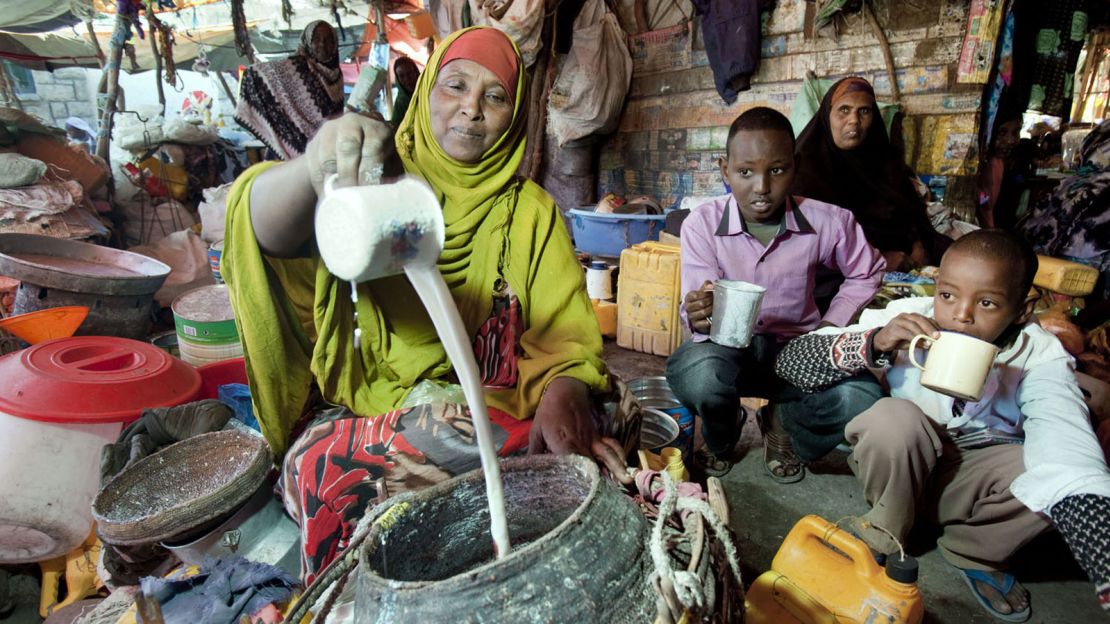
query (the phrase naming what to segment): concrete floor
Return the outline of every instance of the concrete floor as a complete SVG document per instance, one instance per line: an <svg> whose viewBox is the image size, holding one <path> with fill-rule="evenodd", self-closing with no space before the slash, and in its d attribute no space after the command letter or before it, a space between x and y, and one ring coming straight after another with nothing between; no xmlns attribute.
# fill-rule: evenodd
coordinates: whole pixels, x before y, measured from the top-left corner
<svg viewBox="0 0 1110 624"><path fill-rule="evenodd" d="M740 445L744 456L722 480L731 509L731 524L738 538L745 583L749 584L761 573L769 568L775 553L788 532L801 517L812 513L833 521L845 516L862 514L869 508L843 454L835 452L809 468L803 481L787 485L776 484L765 474L762 463L760 433L751 418L745 427ZM1043 535L1018 553L1014 567L1016 577L1030 590L1033 614L1029 622L1070 623L1107 621L1094 596L1093 587L1075 563L1062 539L1055 533ZM912 535L906 551L919 558L920 570L919 584L926 606L925 622L958 624L998 622L983 611L954 569L945 562L936 548L935 538L923 533ZM605 356L610 368L625 380L663 374L665 358L625 350L606 339Z"/></svg>

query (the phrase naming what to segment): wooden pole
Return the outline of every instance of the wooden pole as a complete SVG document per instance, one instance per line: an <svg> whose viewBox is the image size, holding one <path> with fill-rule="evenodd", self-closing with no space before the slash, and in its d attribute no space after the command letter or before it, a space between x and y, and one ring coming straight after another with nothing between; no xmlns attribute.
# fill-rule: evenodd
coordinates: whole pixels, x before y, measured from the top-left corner
<svg viewBox="0 0 1110 624"><path fill-rule="evenodd" d="M863 0L862 5L862 10L875 36L879 43L884 59L889 77L892 98L895 103L901 103L901 96L897 81L896 71L888 40L871 7L869 0Z"/></svg>
<svg viewBox="0 0 1110 624"><path fill-rule="evenodd" d="M104 71L106 60L105 55L95 34L91 21L86 21L85 24L90 41L95 50L99 65L102 70L96 93L101 94L107 92L108 72ZM123 102L125 97L121 88L118 95L117 109L125 109Z"/></svg>
<svg viewBox="0 0 1110 624"><path fill-rule="evenodd" d="M107 77L107 100L101 120L100 128L98 135L96 154L108 162L113 117L116 110L116 100L119 93L119 75L124 43L129 23L129 18L121 13L117 13L116 23L111 42L110 51L110 59L105 68L105 73Z"/></svg>
<svg viewBox="0 0 1110 624"><path fill-rule="evenodd" d="M229 99L233 106L237 106L237 101L221 71L215 71L216 75L219 82L224 90L225 94Z"/></svg>
<svg viewBox="0 0 1110 624"><path fill-rule="evenodd" d="M95 34L91 20L86 20L85 23L89 39L92 46L94 47L99 66L103 68L105 64L105 55Z"/></svg>
<svg viewBox="0 0 1110 624"><path fill-rule="evenodd" d="M154 60L154 69L155 81L159 100L163 114L165 114L165 106L166 102L162 78L162 61L156 41L158 32L158 28L154 20L148 20L149 28L148 37Z"/></svg>
<svg viewBox="0 0 1110 624"><path fill-rule="evenodd" d="M0 62L0 98L5 106L11 106L23 111L23 106L16 93L13 82L5 65Z"/></svg>

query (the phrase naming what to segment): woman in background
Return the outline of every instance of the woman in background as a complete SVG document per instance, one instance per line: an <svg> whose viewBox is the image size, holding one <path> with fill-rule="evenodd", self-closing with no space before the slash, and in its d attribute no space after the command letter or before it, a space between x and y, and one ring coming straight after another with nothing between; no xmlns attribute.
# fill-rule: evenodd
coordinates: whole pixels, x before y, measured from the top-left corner
<svg viewBox="0 0 1110 624"><path fill-rule="evenodd" d="M818 112L797 138L796 153L799 159L792 193L844 207L852 212L862 227L869 243L883 254L889 270L908 270L928 264L937 264L950 241L932 228L924 203L911 182L912 174L892 147L882 121L871 84L861 77L849 77L836 82L825 95Z"/></svg>

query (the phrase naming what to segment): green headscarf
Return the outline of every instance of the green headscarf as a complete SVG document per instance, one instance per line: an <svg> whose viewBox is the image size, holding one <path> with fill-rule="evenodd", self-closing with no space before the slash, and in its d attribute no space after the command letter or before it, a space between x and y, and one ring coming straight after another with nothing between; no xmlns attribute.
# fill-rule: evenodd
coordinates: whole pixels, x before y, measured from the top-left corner
<svg viewBox="0 0 1110 624"><path fill-rule="evenodd" d="M470 262L483 224L506 224L515 205L520 184L515 176L526 150L526 112L523 104L525 89L524 63L520 59L519 50L509 37L504 37L518 57L516 91L513 95L514 109L510 126L495 144L476 163L463 163L446 154L433 136L430 105L431 93L440 69L441 60L454 42L466 33L484 28L474 27L453 32L436 48L419 79L407 112L396 133L395 144L406 171L427 181L439 197L446 227L444 248L437 265L460 306L460 313L468 329L473 333L489 311L493 292L485 282L487 270ZM501 241L482 240L497 247L483 253L488 257L499 258Z"/></svg>
<svg viewBox="0 0 1110 624"><path fill-rule="evenodd" d="M471 336L491 312L495 282L503 277L518 297L525 322L515 388L487 391L488 405L522 419L533 415L548 381L557 376L575 377L598 391L607 388L608 381L601 355L601 338L569 237L552 197L535 184L514 176L525 151L524 75L519 68L511 127L476 164L460 163L445 154L432 135L429 99L442 56L463 31L447 38L431 58L395 140L407 173L424 178L442 200L446 227L446 244L438 264ZM419 380L443 378L452 369L428 316L407 279L400 275L359 284L358 316L362 339L360 352L353 350L353 313L348 284L331 275L319 257L287 260L262 255L250 221L250 189L256 176L274 163L262 163L242 174L228 195L226 235L221 270L228 284L245 353L255 412L275 455L283 453L308 398L313 378L325 399L368 417L396 409Z"/></svg>

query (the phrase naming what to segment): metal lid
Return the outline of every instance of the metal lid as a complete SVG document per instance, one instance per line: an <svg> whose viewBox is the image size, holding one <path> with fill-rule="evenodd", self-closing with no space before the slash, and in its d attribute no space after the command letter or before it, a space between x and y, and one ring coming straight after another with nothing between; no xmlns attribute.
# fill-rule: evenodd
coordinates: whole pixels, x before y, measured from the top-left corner
<svg viewBox="0 0 1110 624"><path fill-rule="evenodd" d="M70 423L129 422L138 418L145 408L177 405L195 399L201 384L200 375L194 368L148 343L124 338L100 336L82 336L47 341L0 358L0 378L5 389L0 395L0 412L36 421Z"/></svg>

